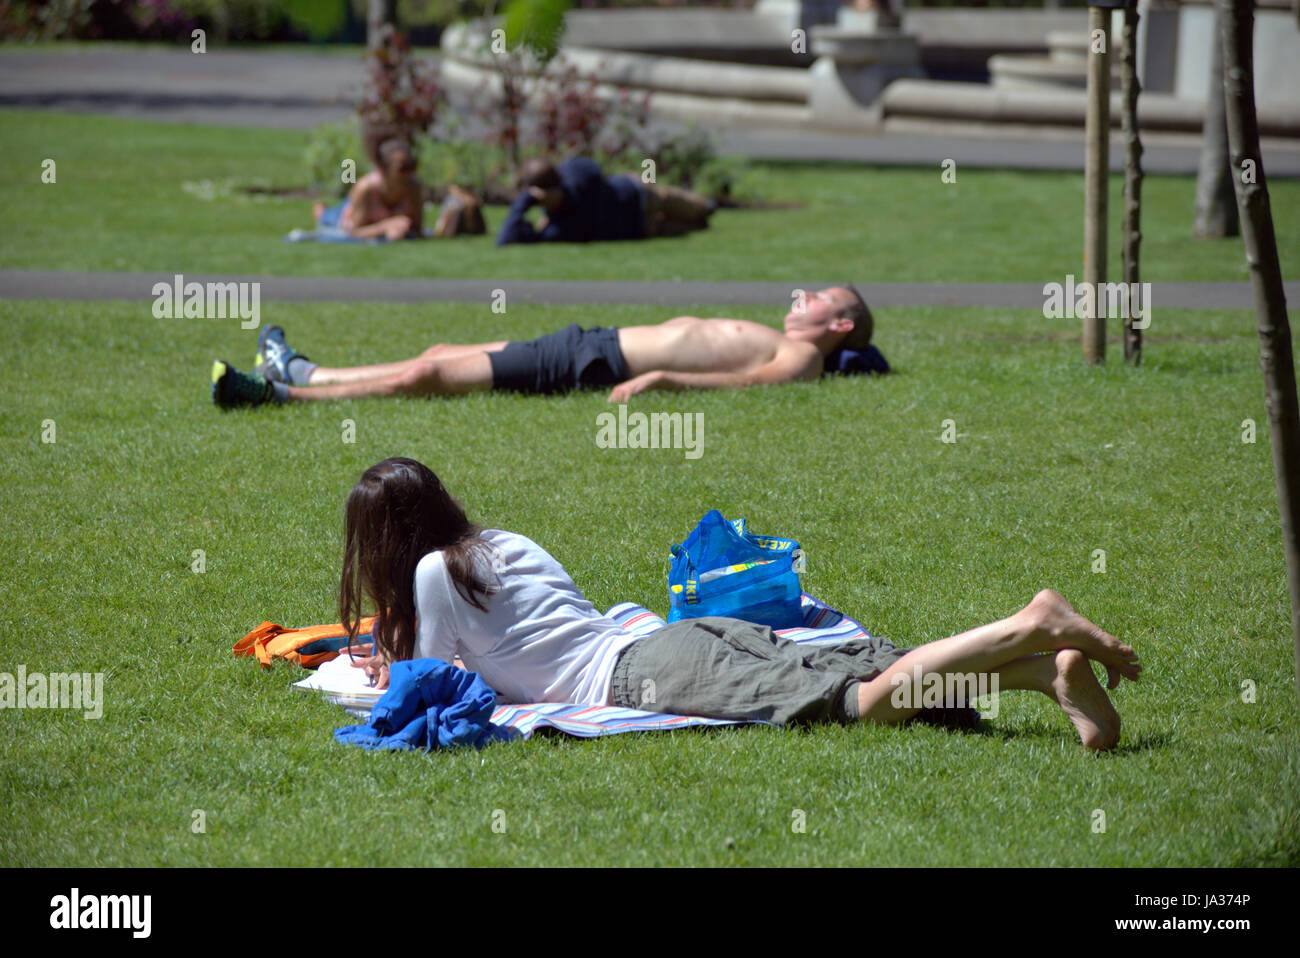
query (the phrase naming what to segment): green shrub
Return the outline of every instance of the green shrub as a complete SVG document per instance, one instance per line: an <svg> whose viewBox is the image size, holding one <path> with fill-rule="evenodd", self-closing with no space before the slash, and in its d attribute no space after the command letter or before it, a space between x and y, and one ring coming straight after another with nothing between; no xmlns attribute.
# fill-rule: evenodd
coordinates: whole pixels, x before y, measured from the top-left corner
<svg viewBox="0 0 1300 958"><path fill-rule="evenodd" d="M258 0L171 0L172 9L194 19L210 32L209 41L221 42L261 41L283 38L289 25L283 3Z"/></svg>
<svg viewBox="0 0 1300 958"><path fill-rule="evenodd" d="M498 146L447 136L421 138L417 146L419 158L418 176L426 186L435 188L453 183L492 201L499 201L510 192L513 175L505 150Z"/></svg>
<svg viewBox="0 0 1300 958"><path fill-rule="evenodd" d="M341 199L346 196L352 184L343 181L344 161L353 161L357 179L366 172L366 161L357 120L348 120L319 126L312 131L304 155L311 188L328 197Z"/></svg>
<svg viewBox="0 0 1300 958"><path fill-rule="evenodd" d="M728 199L740 202L757 200L762 192L752 172L750 165L744 157L732 155L712 158L706 161L694 171L690 188L700 194L720 201Z"/></svg>
<svg viewBox="0 0 1300 958"><path fill-rule="evenodd" d="M657 178L684 188L693 189L699 172L708 164L714 161L717 155L716 142L712 135L692 124L683 133L662 139L652 154L656 164Z"/></svg>

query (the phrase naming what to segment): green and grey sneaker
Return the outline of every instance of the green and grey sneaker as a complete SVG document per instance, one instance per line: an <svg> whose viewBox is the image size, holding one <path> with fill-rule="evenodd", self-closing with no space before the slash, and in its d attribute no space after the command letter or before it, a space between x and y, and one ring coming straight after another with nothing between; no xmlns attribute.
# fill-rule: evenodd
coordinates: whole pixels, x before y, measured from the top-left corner
<svg viewBox="0 0 1300 958"><path fill-rule="evenodd" d="M212 397L214 404L225 409L243 406L255 406L270 403L275 400L273 383L259 376L247 374L220 360L214 360L212 368Z"/></svg>
<svg viewBox="0 0 1300 958"><path fill-rule="evenodd" d="M254 374L270 381L292 384L288 369L290 361L295 358L308 359L287 344L283 329L277 325L267 325L260 331L254 370Z"/></svg>

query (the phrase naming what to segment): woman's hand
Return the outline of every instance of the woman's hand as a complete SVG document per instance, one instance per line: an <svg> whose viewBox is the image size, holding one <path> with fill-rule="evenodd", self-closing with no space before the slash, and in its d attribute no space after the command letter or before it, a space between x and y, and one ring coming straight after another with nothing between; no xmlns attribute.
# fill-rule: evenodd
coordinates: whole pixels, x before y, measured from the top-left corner
<svg viewBox="0 0 1300 958"><path fill-rule="evenodd" d="M389 667L382 655L373 655L356 659L351 663L353 667L362 668L371 686L378 689L387 689L389 682ZM359 647L369 649L369 646Z"/></svg>

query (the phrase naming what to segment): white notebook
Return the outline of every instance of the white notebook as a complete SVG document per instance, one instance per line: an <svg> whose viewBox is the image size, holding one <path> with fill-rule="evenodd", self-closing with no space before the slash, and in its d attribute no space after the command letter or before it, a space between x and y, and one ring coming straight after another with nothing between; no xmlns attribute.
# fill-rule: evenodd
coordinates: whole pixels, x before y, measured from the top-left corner
<svg viewBox="0 0 1300 958"><path fill-rule="evenodd" d="M328 700L349 710L357 709L368 712L385 692L371 685L363 669L351 664L354 660L344 653L335 658L326 662L306 678L296 683L295 687L324 694Z"/></svg>

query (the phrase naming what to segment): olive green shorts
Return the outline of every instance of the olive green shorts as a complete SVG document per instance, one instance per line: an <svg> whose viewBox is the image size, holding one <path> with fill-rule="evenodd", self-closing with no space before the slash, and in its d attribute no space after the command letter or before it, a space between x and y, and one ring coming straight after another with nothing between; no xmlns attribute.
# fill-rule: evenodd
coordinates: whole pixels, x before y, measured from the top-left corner
<svg viewBox="0 0 1300 958"><path fill-rule="evenodd" d="M769 627L729 618L705 617L676 622L629 645L616 661L611 684L612 704L649 711L778 724L857 720L857 683L875 677L904 653L882 638L869 638L827 647L801 644L776 636Z"/></svg>
<svg viewBox="0 0 1300 958"><path fill-rule="evenodd" d="M858 719L857 684L875 678L911 649L894 647L886 638L870 637L834 645L801 644L775 635L769 627L730 618L707 617L678 621L631 644L620 653L612 675L610 700L613 705L655 712L772 723L778 725L823 722L852 723ZM924 708L915 717L931 724L973 728L979 714L969 707Z"/></svg>

